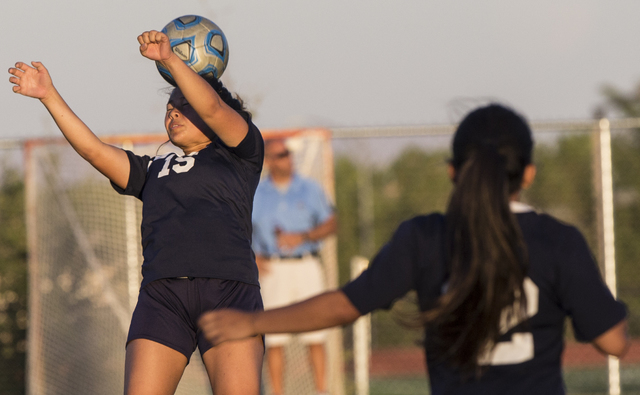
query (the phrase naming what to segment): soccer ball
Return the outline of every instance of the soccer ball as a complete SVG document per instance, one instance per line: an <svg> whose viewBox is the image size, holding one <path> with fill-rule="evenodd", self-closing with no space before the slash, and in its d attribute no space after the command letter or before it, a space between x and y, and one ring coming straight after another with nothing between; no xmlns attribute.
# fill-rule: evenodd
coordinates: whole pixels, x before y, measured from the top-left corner
<svg viewBox="0 0 640 395"><path fill-rule="evenodd" d="M203 17L194 15L186 15L175 19L165 26L162 30L169 38L173 52L198 74L206 78L220 78L226 68L229 57L229 47L225 36L221 29L213 22ZM172 85L177 86L168 70L156 62L158 70L164 79Z"/></svg>

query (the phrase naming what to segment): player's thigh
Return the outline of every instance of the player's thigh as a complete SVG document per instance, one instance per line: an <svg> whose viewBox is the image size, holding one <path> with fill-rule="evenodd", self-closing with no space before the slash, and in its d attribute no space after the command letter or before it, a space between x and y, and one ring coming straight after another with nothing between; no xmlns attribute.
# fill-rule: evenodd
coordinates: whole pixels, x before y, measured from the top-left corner
<svg viewBox="0 0 640 395"><path fill-rule="evenodd" d="M187 363L187 359L182 353L159 343L146 339L136 339L127 344L125 367L125 395L155 395L174 394Z"/></svg>
<svg viewBox="0 0 640 395"><path fill-rule="evenodd" d="M236 395L258 395L260 391L260 385L264 348L261 335L252 338L236 341L224 342L206 351L202 356L211 384L214 394Z"/></svg>

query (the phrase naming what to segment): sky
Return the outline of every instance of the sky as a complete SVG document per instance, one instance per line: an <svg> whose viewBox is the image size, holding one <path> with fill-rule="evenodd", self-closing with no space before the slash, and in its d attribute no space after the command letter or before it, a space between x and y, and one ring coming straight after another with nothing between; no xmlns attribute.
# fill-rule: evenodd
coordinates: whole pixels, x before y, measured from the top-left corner
<svg viewBox="0 0 640 395"><path fill-rule="evenodd" d="M1 64L7 69L17 61L41 60L50 71L54 84L75 112L98 135L162 133L167 85L157 72L154 63L140 56L136 36L146 30L159 30L173 18L191 13L206 16L221 26L229 41L230 59L222 81L246 101L260 129L322 126L331 127L391 126L440 124L460 121L460 104L488 99L507 103L524 113L531 121L591 118L595 108L603 102L601 89L606 83L630 92L640 81L640 1L634 0L477 0L325 0L321 1L291 0L90 0L22 0L3 3ZM13 94L7 71L0 87L0 105L3 122L0 139L59 136L57 128L39 101Z"/></svg>

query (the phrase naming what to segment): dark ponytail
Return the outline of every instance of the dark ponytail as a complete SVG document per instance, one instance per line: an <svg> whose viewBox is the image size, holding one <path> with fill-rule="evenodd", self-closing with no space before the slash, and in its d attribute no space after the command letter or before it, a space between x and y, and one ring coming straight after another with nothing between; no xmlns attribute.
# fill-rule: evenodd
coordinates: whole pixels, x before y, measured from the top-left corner
<svg viewBox="0 0 640 395"><path fill-rule="evenodd" d="M241 115L247 122L251 122L252 115L246 108L242 99L237 95L233 96L223 84L222 82L217 79L213 78L204 78L214 89L223 101Z"/></svg>
<svg viewBox="0 0 640 395"><path fill-rule="evenodd" d="M472 112L460 125L454 139L454 157L451 163L456 171L455 184L446 214L446 252L449 276L446 289L432 310L425 313L426 323L437 332L440 355L455 366L468 371L477 371L480 358L493 348L500 336L500 323L504 313L523 317L526 310L526 301L523 284L527 268L526 250L518 223L509 206L510 196L519 190L525 166L530 163L532 143L529 129L523 119L510 110L498 105L493 105ZM508 309L518 300L519 310Z"/></svg>

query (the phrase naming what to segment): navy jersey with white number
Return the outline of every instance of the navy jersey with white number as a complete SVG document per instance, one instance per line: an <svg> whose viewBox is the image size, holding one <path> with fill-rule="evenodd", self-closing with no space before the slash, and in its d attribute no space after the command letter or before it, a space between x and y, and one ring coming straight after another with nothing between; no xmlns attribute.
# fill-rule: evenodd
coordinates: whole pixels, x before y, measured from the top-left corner
<svg viewBox="0 0 640 395"><path fill-rule="evenodd" d="M201 151L184 156L173 153L155 157L139 156L127 151L130 163L130 175L126 190L113 186L120 193L135 196L144 202L141 230L144 261L142 268L143 279L142 286L157 279L176 277L201 277L233 280L258 285L258 273L251 247L252 224L251 219L254 194L259 181L264 155L264 144L259 130L249 121L249 131L241 143L235 148L227 147L221 140L216 139Z"/></svg>
<svg viewBox="0 0 640 395"><path fill-rule="evenodd" d="M527 321L511 327L503 334L492 355L486 355L481 364L489 366L480 379L464 380L461 373L440 359L434 350L434 340L438 334L426 331L425 349L432 395L452 394L565 394L561 366L565 318L570 317L577 338L582 341L591 341L621 321L627 314L623 304L615 300L603 281L585 240L578 230L547 215L528 211L516 214L529 254L529 267L524 286L527 297ZM393 302L411 290L416 290L420 309L424 311L433 306L447 280L447 271L444 256L445 216L438 213L414 218L401 224L391 240L373 260L369 268L358 278L344 287L343 291L360 313L365 314L379 308L389 308Z"/></svg>

